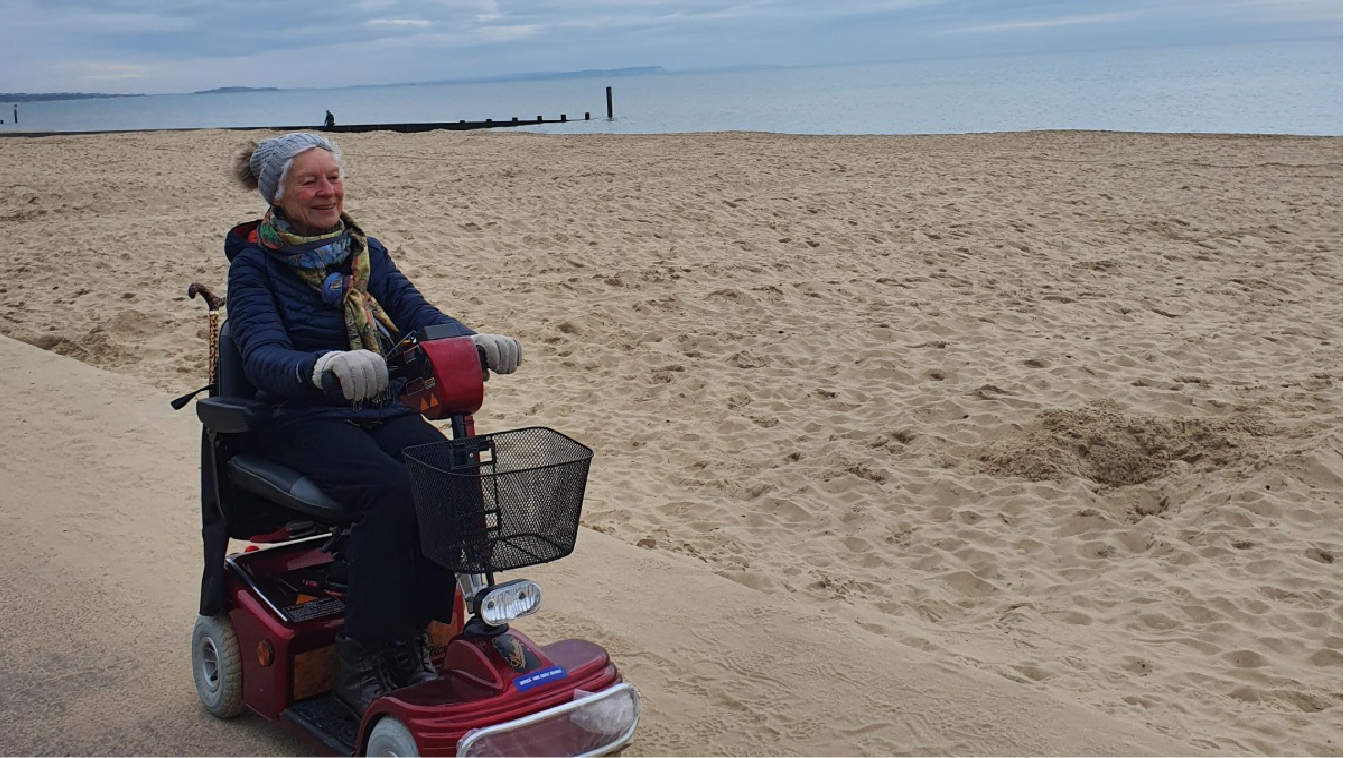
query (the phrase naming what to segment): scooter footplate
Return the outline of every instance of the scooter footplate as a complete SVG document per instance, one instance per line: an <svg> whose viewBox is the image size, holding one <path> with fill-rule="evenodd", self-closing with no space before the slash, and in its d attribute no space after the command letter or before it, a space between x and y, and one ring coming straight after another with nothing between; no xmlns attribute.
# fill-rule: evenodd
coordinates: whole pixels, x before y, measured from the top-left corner
<svg viewBox="0 0 1346 758"><path fill-rule="evenodd" d="M298 701L283 711L281 716L295 725L338 755L349 756L354 754L359 722L354 719L347 708L328 695Z"/></svg>

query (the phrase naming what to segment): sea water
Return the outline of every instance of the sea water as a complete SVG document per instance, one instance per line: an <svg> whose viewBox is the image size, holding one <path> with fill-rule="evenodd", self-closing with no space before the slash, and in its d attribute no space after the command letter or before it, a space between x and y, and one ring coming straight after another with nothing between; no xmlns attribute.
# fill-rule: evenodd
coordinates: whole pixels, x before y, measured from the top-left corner
<svg viewBox="0 0 1346 758"><path fill-rule="evenodd" d="M567 115L567 124L518 127L548 133L672 133L741 130L804 134L902 134L989 132L1040 129L1101 129L1122 131L1342 135L1342 39L1336 38L1143 49L1100 50L906 61L864 65L793 67L604 78L579 78L463 84L398 85L19 103L20 124L14 125L8 104L0 103L3 130L63 131L243 126L318 126L329 108L340 124L553 119ZM606 119L605 86L614 87L614 119Z"/></svg>

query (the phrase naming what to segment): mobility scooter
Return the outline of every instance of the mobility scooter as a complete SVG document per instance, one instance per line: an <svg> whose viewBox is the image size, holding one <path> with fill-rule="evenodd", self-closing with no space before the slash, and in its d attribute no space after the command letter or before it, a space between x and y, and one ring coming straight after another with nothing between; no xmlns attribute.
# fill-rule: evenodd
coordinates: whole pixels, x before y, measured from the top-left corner
<svg viewBox="0 0 1346 758"><path fill-rule="evenodd" d="M192 666L199 697L208 712L226 719L248 710L288 725L337 755L466 756L567 756L612 754L629 745L640 717L640 695L621 676L604 649L587 641L570 639L539 646L508 623L537 610L541 595L538 585L526 579L497 583L494 574L565 557L573 550L591 451L561 434L539 427L476 436L471 415L483 402L484 363L469 338L442 338L433 327L405 339L387 359L400 400L432 419L448 419L453 435L446 441L406 449L425 555L457 574L453 624L431 623L429 648L441 678L380 696L359 719L331 695L335 673L334 639L343 626L344 544L353 516L298 473L259 457L248 445L249 434L263 427L271 411L255 400L227 322L215 330L221 301L198 284L188 294L204 293L212 316L211 394L196 403L202 423L202 503L205 556L200 613L192 634ZM230 539L250 541L242 552L227 555ZM173 402L181 408L192 395Z"/></svg>

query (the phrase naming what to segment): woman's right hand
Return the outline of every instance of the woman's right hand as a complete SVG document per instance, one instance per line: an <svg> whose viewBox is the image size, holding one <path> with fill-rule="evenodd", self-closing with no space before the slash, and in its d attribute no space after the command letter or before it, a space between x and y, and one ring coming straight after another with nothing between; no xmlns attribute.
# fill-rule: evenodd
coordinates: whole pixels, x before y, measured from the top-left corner
<svg viewBox="0 0 1346 758"><path fill-rule="evenodd" d="M358 350L328 352L317 359L312 378L313 383L319 390L324 389L324 374L330 374L337 380L345 399L353 401L370 399L386 391L390 385L387 365L383 357L372 351L362 349Z"/></svg>

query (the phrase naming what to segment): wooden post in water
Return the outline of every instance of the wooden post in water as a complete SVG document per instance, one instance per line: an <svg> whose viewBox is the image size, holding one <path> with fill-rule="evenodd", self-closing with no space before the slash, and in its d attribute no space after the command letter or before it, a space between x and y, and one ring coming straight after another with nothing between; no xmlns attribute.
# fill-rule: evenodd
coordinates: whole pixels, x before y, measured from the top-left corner
<svg viewBox="0 0 1346 758"><path fill-rule="evenodd" d="M612 120L613 116L612 87L607 85L606 91L607 118Z"/></svg>
<svg viewBox="0 0 1346 758"><path fill-rule="evenodd" d="M18 124L17 102L13 106L13 123Z"/></svg>

